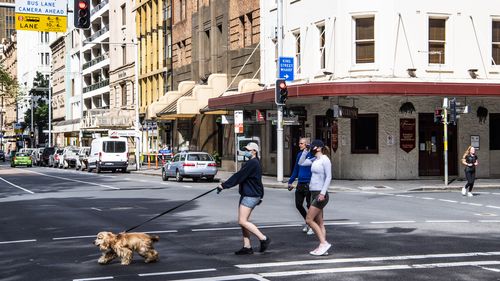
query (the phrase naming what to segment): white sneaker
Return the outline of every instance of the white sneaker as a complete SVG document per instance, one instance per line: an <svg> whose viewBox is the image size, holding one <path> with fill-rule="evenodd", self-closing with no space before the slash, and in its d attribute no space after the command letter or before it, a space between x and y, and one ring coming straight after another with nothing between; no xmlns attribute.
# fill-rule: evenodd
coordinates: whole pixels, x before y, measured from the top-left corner
<svg viewBox="0 0 500 281"><path fill-rule="evenodd" d="M465 187L464 186L461 190L462 195L465 196L467 195L467 191Z"/></svg>
<svg viewBox="0 0 500 281"><path fill-rule="evenodd" d="M328 254L328 250L331 248L331 244L327 243L323 245L321 245L316 249L315 250L310 252L311 255L318 256L326 255Z"/></svg>
<svg viewBox="0 0 500 281"><path fill-rule="evenodd" d="M313 228L309 228L307 232L307 235L314 235L315 234L313 230L311 229Z"/></svg>
<svg viewBox="0 0 500 281"><path fill-rule="evenodd" d="M302 230L302 232L308 232L309 228L310 229L308 225L306 224L305 224Z"/></svg>
<svg viewBox="0 0 500 281"><path fill-rule="evenodd" d="M467 192L467 196L469 197L473 197L474 196L472 192Z"/></svg>

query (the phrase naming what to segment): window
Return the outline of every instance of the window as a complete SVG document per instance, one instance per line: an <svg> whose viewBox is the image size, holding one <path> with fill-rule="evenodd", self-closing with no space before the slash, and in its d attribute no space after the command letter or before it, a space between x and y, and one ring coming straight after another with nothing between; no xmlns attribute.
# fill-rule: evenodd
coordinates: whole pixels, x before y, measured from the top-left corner
<svg viewBox="0 0 500 281"><path fill-rule="evenodd" d="M378 114L359 114L357 119L351 119L351 153L356 154L378 154Z"/></svg>
<svg viewBox="0 0 500 281"><path fill-rule="evenodd" d="M320 69L325 69L326 65L325 46L325 27L324 25L320 25L318 26L319 36L319 43L320 61Z"/></svg>
<svg viewBox="0 0 500 281"><path fill-rule="evenodd" d="M44 32L45 36L45 42L48 43L49 43L49 32Z"/></svg>
<svg viewBox="0 0 500 281"><path fill-rule="evenodd" d="M181 20L187 19L186 18L186 0L180 0L181 16L180 15Z"/></svg>
<svg viewBox="0 0 500 281"><path fill-rule="evenodd" d="M124 4L121 6L121 10L122 26L125 26L126 25L127 17L126 4Z"/></svg>
<svg viewBox="0 0 500 281"><path fill-rule="evenodd" d="M127 63L127 58L126 45L122 45L122 65L126 65Z"/></svg>
<svg viewBox="0 0 500 281"><path fill-rule="evenodd" d="M374 17L370 17L368 18L357 18L355 21L356 26L355 29L355 40L356 62L357 64L362 63L375 63L375 50L374 27Z"/></svg>
<svg viewBox="0 0 500 281"><path fill-rule="evenodd" d="M245 39L245 43L246 41L248 45L249 46L253 44L253 18L252 13L248 13L246 17L247 17L247 26L246 28L248 29L246 33L246 37L249 39Z"/></svg>
<svg viewBox="0 0 500 281"><path fill-rule="evenodd" d="M104 141L103 144L103 152L108 153L122 153L126 151L126 142L120 141Z"/></svg>
<svg viewBox="0 0 500 281"><path fill-rule="evenodd" d="M43 65L44 65L44 53L40 53L40 64Z"/></svg>
<svg viewBox="0 0 500 281"><path fill-rule="evenodd" d="M492 62L495 66L500 64L500 20L496 21L493 21L492 26Z"/></svg>
<svg viewBox="0 0 500 281"><path fill-rule="evenodd" d="M446 27L446 19L434 19L430 18L429 21L429 44L428 42L429 62L431 64L444 64L445 60L445 49L446 35L445 31Z"/></svg>
<svg viewBox="0 0 500 281"><path fill-rule="evenodd" d="M127 87L125 83L121 85L121 104L122 106L126 106L127 104Z"/></svg>
<svg viewBox="0 0 500 281"><path fill-rule="evenodd" d="M50 54L49 53L45 53L45 65L49 65L50 63Z"/></svg>
<svg viewBox="0 0 500 281"><path fill-rule="evenodd" d="M240 28L240 47L244 47L245 45L246 30L245 29L245 16L240 16L239 18Z"/></svg>
<svg viewBox="0 0 500 281"><path fill-rule="evenodd" d="M296 73L299 74L301 70L301 44L300 31L297 31L293 33L293 35L295 39L295 53L296 69Z"/></svg>
<svg viewBox="0 0 500 281"><path fill-rule="evenodd" d="M490 133L490 150L500 150L500 113L491 113L493 114L489 114L490 121L490 125L489 129Z"/></svg>

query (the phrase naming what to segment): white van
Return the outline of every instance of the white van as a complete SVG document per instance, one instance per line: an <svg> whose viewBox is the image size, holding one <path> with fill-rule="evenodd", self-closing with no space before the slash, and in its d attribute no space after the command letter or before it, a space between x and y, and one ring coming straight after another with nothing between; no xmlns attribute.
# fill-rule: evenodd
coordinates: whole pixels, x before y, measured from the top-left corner
<svg viewBox="0 0 500 281"><path fill-rule="evenodd" d="M110 170L114 172L119 169L123 172L127 172L128 162L128 143L126 138L118 137L101 137L103 138L94 139L91 144L91 149L90 154L88 157L88 167L87 171L91 173L94 168L98 174L99 173L104 170Z"/></svg>

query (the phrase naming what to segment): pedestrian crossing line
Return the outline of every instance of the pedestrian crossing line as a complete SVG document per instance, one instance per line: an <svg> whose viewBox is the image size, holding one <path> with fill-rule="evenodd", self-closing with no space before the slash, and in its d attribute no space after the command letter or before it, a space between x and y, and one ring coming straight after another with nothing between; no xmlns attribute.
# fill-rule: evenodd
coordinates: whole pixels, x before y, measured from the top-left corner
<svg viewBox="0 0 500 281"><path fill-rule="evenodd" d="M398 195L395 196L397 197L412 198L415 196L407 195L398 194Z"/></svg>
<svg viewBox="0 0 500 281"><path fill-rule="evenodd" d="M471 221L467 220L427 220L424 222L429 223L468 223Z"/></svg>
<svg viewBox="0 0 500 281"><path fill-rule="evenodd" d="M184 279L179 279L176 281L222 281L241 280L248 280L267 281L271 281L267 279L266 279L259 275L255 274L239 274L241 275L236 275L216 276L202 278Z"/></svg>
<svg viewBox="0 0 500 281"><path fill-rule="evenodd" d="M34 239L27 239L29 240L24 240L8 241L4 241L0 242L0 244L11 244L24 243L35 242L38 240Z"/></svg>
<svg viewBox="0 0 500 281"><path fill-rule="evenodd" d="M416 223L416 221L373 221L369 223L374 224L398 224L403 223L401 224L406 223Z"/></svg>
<svg viewBox="0 0 500 281"><path fill-rule="evenodd" d="M475 203L468 203L468 205L475 206L483 206L483 204Z"/></svg>
<svg viewBox="0 0 500 281"><path fill-rule="evenodd" d="M458 201L445 199L438 199L439 201L451 203L458 203Z"/></svg>
<svg viewBox="0 0 500 281"><path fill-rule="evenodd" d="M77 279L73 279L73 281L89 281L106 280L110 280L115 278L112 276L106 276L104 277L95 277L89 278Z"/></svg>
<svg viewBox="0 0 500 281"><path fill-rule="evenodd" d="M422 197L419 199L428 200L435 200L435 198L426 197Z"/></svg>
<svg viewBox="0 0 500 281"><path fill-rule="evenodd" d="M217 271L217 269L213 268L209 268L205 269L190 270L178 271L162 272L150 273L146 273L138 274L138 276L143 277L154 276L167 275L182 274L195 273L206 272L210 272Z"/></svg>
<svg viewBox="0 0 500 281"><path fill-rule="evenodd" d="M487 267L479 266L477 267L490 271L496 272L500 272L500 269L491 268Z"/></svg>
<svg viewBox="0 0 500 281"><path fill-rule="evenodd" d="M498 206L487 205L486 207L490 208L499 209L500 209L500 207Z"/></svg>
<svg viewBox="0 0 500 281"><path fill-rule="evenodd" d="M281 262L258 263L248 264L238 264L234 266L241 269L248 269L270 267L281 267L296 266L315 265L328 264L351 263L371 262L392 261L419 260L445 258L463 258L467 257L490 256L500 256L500 251L495 252L476 252L454 253L432 254L415 255L395 256L372 257L352 258L321 259L321 260L316 259L312 260L304 260Z"/></svg>
<svg viewBox="0 0 500 281"><path fill-rule="evenodd" d="M280 272L260 273L258 274L264 277L283 277L288 276L307 275L316 274L339 273L356 272L379 271L397 270L414 269L427 269L440 268L463 267L473 266L492 265L499 265L500 261L472 261L470 262L458 262L442 263L424 264L402 265L376 266L353 267L337 268L320 269L310 270L304 270L292 271Z"/></svg>
<svg viewBox="0 0 500 281"><path fill-rule="evenodd" d="M500 220L479 220L480 223L500 223Z"/></svg>

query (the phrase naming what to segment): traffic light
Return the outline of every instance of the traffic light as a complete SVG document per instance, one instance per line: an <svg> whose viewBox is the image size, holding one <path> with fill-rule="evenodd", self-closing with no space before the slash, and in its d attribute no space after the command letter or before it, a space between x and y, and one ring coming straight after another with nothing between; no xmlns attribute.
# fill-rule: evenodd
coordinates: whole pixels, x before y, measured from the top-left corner
<svg viewBox="0 0 500 281"><path fill-rule="evenodd" d="M34 139L34 133L32 130L30 133L30 138L33 139Z"/></svg>
<svg viewBox="0 0 500 281"><path fill-rule="evenodd" d="M75 3L74 12L74 22L75 28L89 28L90 26L90 0L75 0L74 3Z"/></svg>
<svg viewBox="0 0 500 281"><path fill-rule="evenodd" d="M21 141L21 136L20 135L16 135L16 141Z"/></svg>
<svg viewBox="0 0 500 281"><path fill-rule="evenodd" d="M435 109L434 114L434 123L438 124L442 123L442 109L438 108L440 109Z"/></svg>
<svg viewBox="0 0 500 281"><path fill-rule="evenodd" d="M278 105L285 105L286 102L288 98L288 91L285 79L278 79L276 80L275 99L275 103Z"/></svg>
<svg viewBox="0 0 500 281"><path fill-rule="evenodd" d="M449 122L455 124L456 124L457 118L457 103L455 98L452 98L450 102L450 118Z"/></svg>

